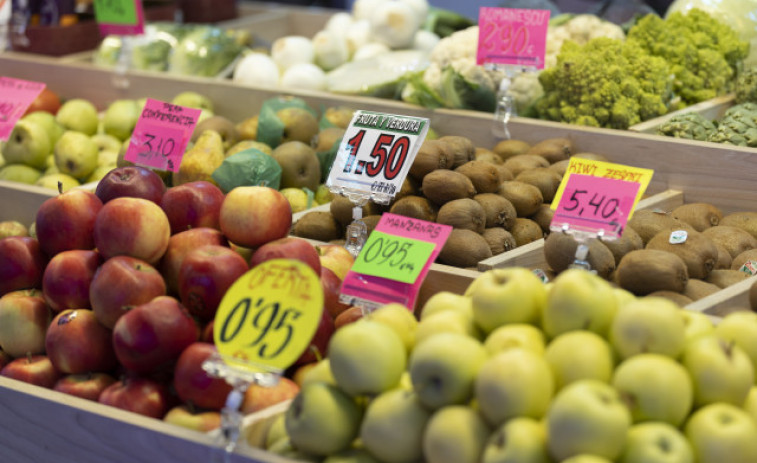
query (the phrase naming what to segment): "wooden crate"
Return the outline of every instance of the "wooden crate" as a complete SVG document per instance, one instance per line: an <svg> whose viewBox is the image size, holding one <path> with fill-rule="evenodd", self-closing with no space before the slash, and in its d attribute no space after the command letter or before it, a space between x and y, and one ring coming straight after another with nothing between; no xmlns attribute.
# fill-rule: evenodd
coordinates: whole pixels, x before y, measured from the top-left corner
<svg viewBox="0 0 757 463"><path fill-rule="evenodd" d="M54 196L56 191L36 186L0 180L0 221L9 220L15 220L20 222L29 227L35 220L37 211L43 202L47 199Z"/></svg>

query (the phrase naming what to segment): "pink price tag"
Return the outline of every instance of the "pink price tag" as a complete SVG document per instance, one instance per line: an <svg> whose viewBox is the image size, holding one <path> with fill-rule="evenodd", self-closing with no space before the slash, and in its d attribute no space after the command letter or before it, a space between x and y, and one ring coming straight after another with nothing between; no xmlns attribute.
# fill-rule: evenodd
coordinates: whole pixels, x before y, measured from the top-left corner
<svg viewBox="0 0 757 463"><path fill-rule="evenodd" d="M564 192L556 208L550 228L554 230L558 230L565 226L573 230L584 231L591 233L598 233L602 231L604 237L620 237L633 207L635 198L640 187L639 183L607 178L576 174L571 174L566 184Z"/></svg>
<svg viewBox="0 0 757 463"><path fill-rule="evenodd" d="M452 229L451 226L424 221L388 213L384 213L374 230L385 234L434 244L434 248L418 275L412 284L376 276L363 274L350 270L347 274L342 284L340 298L342 302L371 309L390 303L400 303L413 310L418 293L431 265L435 260L445 243Z"/></svg>
<svg viewBox="0 0 757 463"><path fill-rule="evenodd" d="M477 54L477 65L483 65L489 63L534 67L538 69L543 69L546 46L546 38L550 14L550 10L510 8L482 7L479 11L479 36Z"/></svg>
<svg viewBox="0 0 757 463"><path fill-rule="evenodd" d="M42 91L47 86L43 83L0 76L0 140L7 140L17 122L31 104Z"/></svg>
<svg viewBox="0 0 757 463"><path fill-rule="evenodd" d="M130 143L124 158L137 164L162 170L169 170L177 173L184 153L198 120L201 110L180 106L148 98L133 132Z"/></svg>
<svg viewBox="0 0 757 463"><path fill-rule="evenodd" d="M95 18L98 24L101 35L118 35L123 36L136 35L140 35L144 33L144 14L141 0L94 0L94 7Z"/></svg>

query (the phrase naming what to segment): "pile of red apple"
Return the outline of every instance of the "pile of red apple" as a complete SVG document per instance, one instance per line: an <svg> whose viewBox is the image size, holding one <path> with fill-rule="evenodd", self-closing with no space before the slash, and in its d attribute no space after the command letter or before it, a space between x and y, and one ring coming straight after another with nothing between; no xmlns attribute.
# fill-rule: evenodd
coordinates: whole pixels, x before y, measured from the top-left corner
<svg viewBox="0 0 757 463"><path fill-rule="evenodd" d="M43 202L36 216L35 237L8 237L0 241L0 375L201 430L216 428L230 386L223 380L209 377L200 366L214 351L212 321L222 297L235 280L254 266L272 258L292 258L304 261L320 276L325 296L323 317L310 345L290 371L319 358L335 329L334 318L348 307L338 302L339 287L354 258L344 248L334 245L315 246L306 240L287 236L292 222L291 206L283 195L270 187L239 187L224 195L215 185L202 181L167 188L157 174L139 166L115 168L102 179L94 193L75 188ZM275 388L250 387L241 410L248 413L294 396L300 387L285 376Z"/></svg>

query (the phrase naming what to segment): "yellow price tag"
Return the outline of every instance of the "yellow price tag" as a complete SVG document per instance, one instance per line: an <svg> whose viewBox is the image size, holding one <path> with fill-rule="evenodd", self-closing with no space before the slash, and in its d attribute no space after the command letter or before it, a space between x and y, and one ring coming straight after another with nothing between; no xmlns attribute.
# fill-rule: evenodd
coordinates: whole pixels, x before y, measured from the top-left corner
<svg viewBox="0 0 757 463"><path fill-rule="evenodd" d="M240 277L229 289L220 303L214 322L214 340L219 353L226 359L239 359L240 363L231 361L231 365L257 371L264 371L268 368L283 369L293 364L307 347L319 324L323 310L324 296L319 277L312 268L300 261L289 259L273 259L255 267Z"/></svg>

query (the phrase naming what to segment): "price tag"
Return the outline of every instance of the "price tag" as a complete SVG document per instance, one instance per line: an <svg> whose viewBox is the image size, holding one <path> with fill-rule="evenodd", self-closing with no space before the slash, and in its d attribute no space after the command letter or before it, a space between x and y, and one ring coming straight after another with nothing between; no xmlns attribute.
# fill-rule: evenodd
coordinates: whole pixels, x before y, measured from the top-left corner
<svg viewBox="0 0 757 463"><path fill-rule="evenodd" d="M144 14L141 0L94 0L93 4L96 22L98 23L100 31L102 35L138 35L144 33Z"/></svg>
<svg viewBox="0 0 757 463"><path fill-rule="evenodd" d="M7 140L17 122L35 99L42 91L45 87L44 83L29 81L7 77L0 76L0 140Z"/></svg>
<svg viewBox="0 0 757 463"><path fill-rule="evenodd" d="M550 14L550 10L511 8L481 7L479 11L479 36L477 54L477 65L483 65L487 63L534 67L540 70L544 68L547 32Z"/></svg>
<svg viewBox="0 0 757 463"><path fill-rule="evenodd" d="M132 133L131 140L124 159L148 167L177 172L187 145L197 123L201 110L180 106L151 99L147 99L146 103Z"/></svg>
<svg viewBox="0 0 757 463"><path fill-rule="evenodd" d="M324 296L319 277L311 267L301 261L290 259L272 259L256 266L242 276L230 287L219 305L214 321L214 341L220 354L233 366L255 371L264 371L268 369L284 369L294 363L308 346L320 322L324 301Z"/></svg>
<svg viewBox="0 0 757 463"><path fill-rule="evenodd" d="M372 309L384 304L396 302L412 309L425 276L450 234L452 227L445 225L406 217L389 213L384 213L363 247L355 262L343 282L339 301Z"/></svg>
<svg viewBox="0 0 757 463"><path fill-rule="evenodd" d="M419 149L427 133L429 126L429 119L364 111L356 111L339 147L326 184L331 189L340 192L352 192L369 196L376 202L387 204L400 188Z"/></svg>

